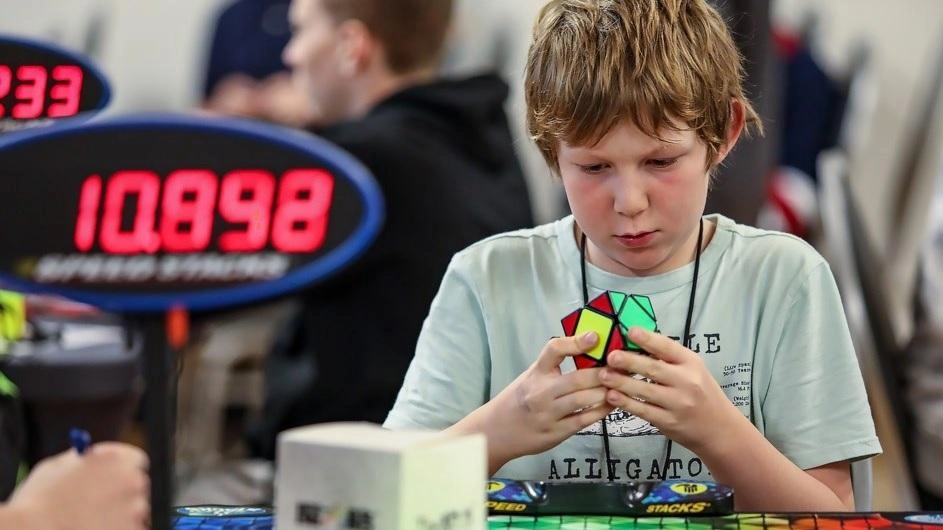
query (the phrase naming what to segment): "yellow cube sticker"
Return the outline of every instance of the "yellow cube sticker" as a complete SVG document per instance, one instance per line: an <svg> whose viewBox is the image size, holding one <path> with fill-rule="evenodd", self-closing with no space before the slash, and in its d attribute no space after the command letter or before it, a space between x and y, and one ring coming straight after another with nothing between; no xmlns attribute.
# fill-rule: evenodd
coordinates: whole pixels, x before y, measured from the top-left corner
<svg viewBox="0 0 943 530"><path fill-rule="evenodd" d="M598 337L598 343L589 351L585 353L596 360L602 360L606 351L606 346L611 332L615 322L609 317L598 313L589 309L582 309L574 336L580 336L587 332L593 331L597 333Z"/></svg>

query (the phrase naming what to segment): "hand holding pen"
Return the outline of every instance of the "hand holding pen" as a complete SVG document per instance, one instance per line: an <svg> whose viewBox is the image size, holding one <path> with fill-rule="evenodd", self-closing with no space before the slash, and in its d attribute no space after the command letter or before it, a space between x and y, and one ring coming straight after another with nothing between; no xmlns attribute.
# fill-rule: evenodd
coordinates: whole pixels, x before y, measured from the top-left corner
<svg viewBox="0 0 943 530"><path fill-rule="evenodd" d="M141 449L128 444L104 441L91 444L89 433L81 429L73 429L69 434L69 442L73 449L45 459L32 469L24 483L15 491L6 508L16 514L22 522L21 528L49 530L143 530L147 528L150 514L147 455Z"/></svg>

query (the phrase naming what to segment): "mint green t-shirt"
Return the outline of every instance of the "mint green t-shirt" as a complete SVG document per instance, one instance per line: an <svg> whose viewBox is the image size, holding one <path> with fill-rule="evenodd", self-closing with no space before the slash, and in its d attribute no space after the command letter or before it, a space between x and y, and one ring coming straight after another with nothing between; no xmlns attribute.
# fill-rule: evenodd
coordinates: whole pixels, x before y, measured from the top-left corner
<svg viewBox="0 0 943 530"><path fill-rule="evenodd" d="M702 253L691 330L690 348L701 357L727 396L775 447L802 469L880 454L866 394L835 283L827 263L813 248L796 237L741 225L716 214L706 219L718 225L713 238ZM564 335L561 319L583 305L579 255L572 216L554 223L491 237L458 253L452 261L421 331L414 359L385 426L394 429L416 428L443 429L455 423L496 395L533 363L550 337ZM618 410L608 417L611 461L606 469L600 421L548 451L515 459L499 470L495 476L540 480L660 479L665 466L667 478L710 479L709 471L694 453L674 443L666 463L667 439L648 421ZM693 262L673 271L650 277L623 277L586 264L590 299L607 290L650 297L660 333L679 339L683 332L694 266ZM575 369L569 359L563 371Z"/></svg>

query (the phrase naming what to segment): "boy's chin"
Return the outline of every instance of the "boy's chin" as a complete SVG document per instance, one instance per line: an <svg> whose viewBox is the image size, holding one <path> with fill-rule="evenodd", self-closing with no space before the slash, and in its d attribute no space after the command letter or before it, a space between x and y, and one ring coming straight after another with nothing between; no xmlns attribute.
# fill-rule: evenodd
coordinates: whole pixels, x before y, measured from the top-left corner
<svg viewBox="0 0 943 530"><path fill-rule="evenodd" d="M649 249L629 251L621 249L618 253L610 254L608 261L608 267L603 267L611 272L625 276L650 276L660 274L669 270L669 265L666 261L663 253L659 252L655 249Z"/></svg>

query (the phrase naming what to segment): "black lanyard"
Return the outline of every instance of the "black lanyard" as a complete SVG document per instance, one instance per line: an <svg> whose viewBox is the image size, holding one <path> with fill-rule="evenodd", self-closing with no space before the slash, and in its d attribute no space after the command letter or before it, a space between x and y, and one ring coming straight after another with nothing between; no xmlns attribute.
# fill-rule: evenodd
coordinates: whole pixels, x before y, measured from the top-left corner
<svg viewBox="0 0 943 530"><path fill-rule="evenodd" d="M682 339L682 343L686 348L690 348L690 331L693 314L703 239L703 220L700 220L699 226L692 281L688 307L684 327L684 333ZM588 285L586 275L586 245L587 239L584 231L581 236L580 252L582 288L583 292L584 306L589 303ZM606 463L605 463L607 475L611 482L613 474L610 469L611 459L606 417L602 419L602 428L604 448ZM661 480L665 480L667 475L667 467L669 462L673 441L667 437L667 442Z"/></svg>

